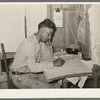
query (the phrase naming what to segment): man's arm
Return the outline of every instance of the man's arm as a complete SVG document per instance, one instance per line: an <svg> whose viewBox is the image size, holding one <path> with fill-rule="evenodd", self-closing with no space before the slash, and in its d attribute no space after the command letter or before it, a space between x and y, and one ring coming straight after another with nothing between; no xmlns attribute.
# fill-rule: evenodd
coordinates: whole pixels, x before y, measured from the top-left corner
<svg viewBox="0 0 100 100"><path fill-rule="evenodd" d="M35 45L34 45L31 43L26 41L25 46L25 51L26 63L31 72L38 73L38 72L42 72L46 69L49 69L53 67L53 62L43 61L39 63L35 62Z"/></svg>

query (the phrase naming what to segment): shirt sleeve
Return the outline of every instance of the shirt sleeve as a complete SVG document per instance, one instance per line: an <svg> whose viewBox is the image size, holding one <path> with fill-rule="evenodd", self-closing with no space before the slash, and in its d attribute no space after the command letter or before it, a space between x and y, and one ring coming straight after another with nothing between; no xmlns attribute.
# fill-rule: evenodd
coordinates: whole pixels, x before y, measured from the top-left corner
<svg viewBox="0 0 100 100"><path fill-rule="evenodd" d="M26 60L25 58L26 62L26 63L30 71L35 73L42 72L46 69L49 69L53 67L53 62L43 61L39 63L35 62L35 44L33 44L30 42L26 42L25 45L25 56Z"/></svg>

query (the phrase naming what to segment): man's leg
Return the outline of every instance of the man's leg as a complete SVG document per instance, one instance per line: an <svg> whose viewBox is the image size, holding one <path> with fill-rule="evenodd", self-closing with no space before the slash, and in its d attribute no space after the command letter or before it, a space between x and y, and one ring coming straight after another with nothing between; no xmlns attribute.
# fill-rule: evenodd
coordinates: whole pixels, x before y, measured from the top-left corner
<svg viewBox="0 0 100 100"><path fill-rule="evenodd" d="M52 84L47 82L43 80L40 80L37 75L36 73L36 75L32 74L26 74L22 75L12 75L12 80L15 85L17 86L15 87L22 88L26 88L24 89L29 88L58 88L56 85L56 83L52 83ZM59 87L60 87L60 86L59 85Z"/></svg>

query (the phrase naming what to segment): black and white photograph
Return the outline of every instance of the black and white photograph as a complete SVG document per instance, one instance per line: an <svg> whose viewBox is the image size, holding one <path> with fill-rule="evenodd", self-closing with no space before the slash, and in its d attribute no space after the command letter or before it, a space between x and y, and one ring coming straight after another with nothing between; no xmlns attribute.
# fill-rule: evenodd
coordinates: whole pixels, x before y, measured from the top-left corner
<svg viewBox="0 0 100 100"><path fill-rule="evenodd" d="M11 89L61 89L59 90L65 89L69 90L70 89L94 89L100 88L100 32L100 4L72 3L16 3L0 3L0 90Z"/></svg>

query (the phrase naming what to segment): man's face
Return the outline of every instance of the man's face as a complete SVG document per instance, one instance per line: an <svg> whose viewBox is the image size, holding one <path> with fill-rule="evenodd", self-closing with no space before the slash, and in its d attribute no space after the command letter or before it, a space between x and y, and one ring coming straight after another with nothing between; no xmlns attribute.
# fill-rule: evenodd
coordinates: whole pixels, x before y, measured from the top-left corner
<svg viewBox="0 0 100 100"><path fill-rule="evenodd" d="M44 27L40 29L41 33L41 42L45 42L44 43L50 40L51 40L51 36L53 35L53 29L51 28Z"/></svg>

